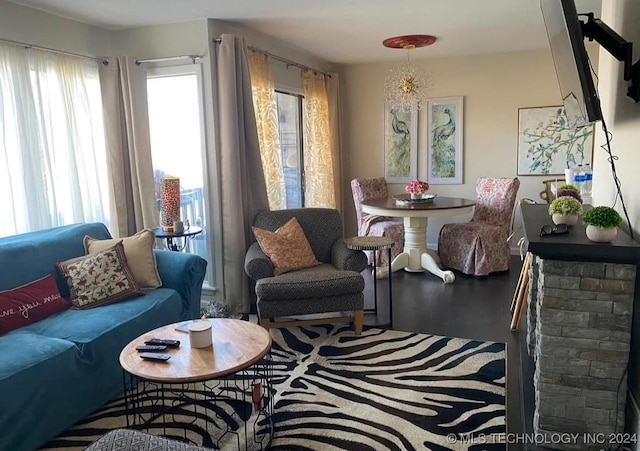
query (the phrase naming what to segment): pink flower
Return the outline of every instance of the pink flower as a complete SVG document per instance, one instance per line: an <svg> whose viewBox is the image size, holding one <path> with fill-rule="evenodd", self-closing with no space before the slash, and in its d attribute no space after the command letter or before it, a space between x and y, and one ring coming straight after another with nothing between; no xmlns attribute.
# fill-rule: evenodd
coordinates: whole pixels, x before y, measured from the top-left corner
<svg viewBox="0 0 640 451"><path fill-rule="evenodd" d="M407 184L405 188L405 192L411 194L422 194L429 190L429 184L426 182L421 181L417 180L414 180Z"/></svg>

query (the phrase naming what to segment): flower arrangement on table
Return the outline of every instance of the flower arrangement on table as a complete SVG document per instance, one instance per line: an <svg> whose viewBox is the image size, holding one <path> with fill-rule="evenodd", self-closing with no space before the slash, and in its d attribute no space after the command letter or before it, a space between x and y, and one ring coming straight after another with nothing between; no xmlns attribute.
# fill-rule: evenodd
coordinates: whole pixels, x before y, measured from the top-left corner
<svg viewBox="0 0 640 451"><path fill-rule="evenodd" d="M407 184L405 188L405 192L411 195L412 198L421 198L423 194L427 192L429 188L429 183L417 180L414 180Z"/></svg>

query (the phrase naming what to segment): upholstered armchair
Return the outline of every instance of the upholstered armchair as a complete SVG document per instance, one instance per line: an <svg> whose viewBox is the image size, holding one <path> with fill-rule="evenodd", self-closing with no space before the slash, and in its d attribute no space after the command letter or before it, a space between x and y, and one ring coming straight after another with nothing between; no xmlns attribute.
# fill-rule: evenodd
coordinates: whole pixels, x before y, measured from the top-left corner
<svg viewBox="0 0 640 451"><path fill-rule="evenodd" d="M368 214L363 212L361 202L367 200L384 198L388 197L387 185L384 177L366 178L352 179L351 186L356 212L358 228L358 236L374 236L378 237L382 236L390 238L395 241L391 251L391 257L392 259L402 252L404 244L404 228L402 220L388 217ZM388 265L388 252L378 252L376 265L380 268ZM373 265L374 251L365 251L368 260L368 264Z"/></svg>
<svg viewBox="0 0 640 451"><path fill-rule="evenodd" d="M505 271L510 268L510 255L509 240L515 201L520 183L517 178L494 178L482 177L477 180L476 187L476 204L471 222L465 223L455 223L445 224L441 229L438 242L438 252L443 266L455 269L467 274L479 276L484 276L494 272Z"/></svg>
<svg viewBox="0 0 640 451"><path fill-rule="evenodd" d="M257 301L257 309L261 325L266 328L339 322L354 322L356 336L362 332L364 300L363 292L364 280L360 273L366 268L366 257L363 252L348 249L343 240L343 223L339 212L333 209L315 208L305 208L271 211L259 211L254 218L254 227L269 231L276 231L295 217L300 225L318 263L313 266L275 275L273 263L256 241L250 246L245 256L245 273L256 282L255 289ZM340 312L342 314L327 318L306 319L291 321L291 316L325 313Z"/></svg>

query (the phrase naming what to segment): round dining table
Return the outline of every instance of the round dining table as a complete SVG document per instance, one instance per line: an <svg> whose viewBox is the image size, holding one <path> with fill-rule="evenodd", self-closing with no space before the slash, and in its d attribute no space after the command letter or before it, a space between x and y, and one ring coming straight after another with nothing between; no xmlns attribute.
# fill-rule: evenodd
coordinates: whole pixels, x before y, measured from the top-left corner
<svg viewBox="0 0 640 451"><path fill-rule="evenodd" d="M471 213L475 204L474 200L452 197L443 197L439 196L428 202L416 202L398 201L392 197L366 200L361 202L363 212L368 214L393 217L402 217L404 221L404 247L403 252L396 256L391 263L391 272L403 269L409 272L422 272L427 271L441 278L446 283L451 283L455 281L455 274L451 271L441 269L439 264L440 260L437 253L427 248L427 231L428 217L444 217L460 215ZM384 278L387 274L380 274Z"/></svg>

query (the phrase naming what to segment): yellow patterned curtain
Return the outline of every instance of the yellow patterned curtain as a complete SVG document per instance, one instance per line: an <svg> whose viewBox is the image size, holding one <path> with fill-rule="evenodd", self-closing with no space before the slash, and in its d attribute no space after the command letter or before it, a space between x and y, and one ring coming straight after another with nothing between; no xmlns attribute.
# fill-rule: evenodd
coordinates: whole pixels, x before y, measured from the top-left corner
<svg viewBox="0 0 640 451"><path fill-rule="evenodd" d="M280 143L277 108L274 85L271 74L270 57L262 53L253 51L249 53L252 95L255 112L260 149L261 158L267 190L270 210L286 209L286 194Z"/></svg>
<svg viewBox="0 0 640 451"><path fill-rule="evenodd" d="M305 207L311 207L336 208L333 157L332 146L332 136L330 131L329 108L325 76L308 70L302 70L303 91L305 99L303 111L304 121L304 159L305 181Z"/></svg>

